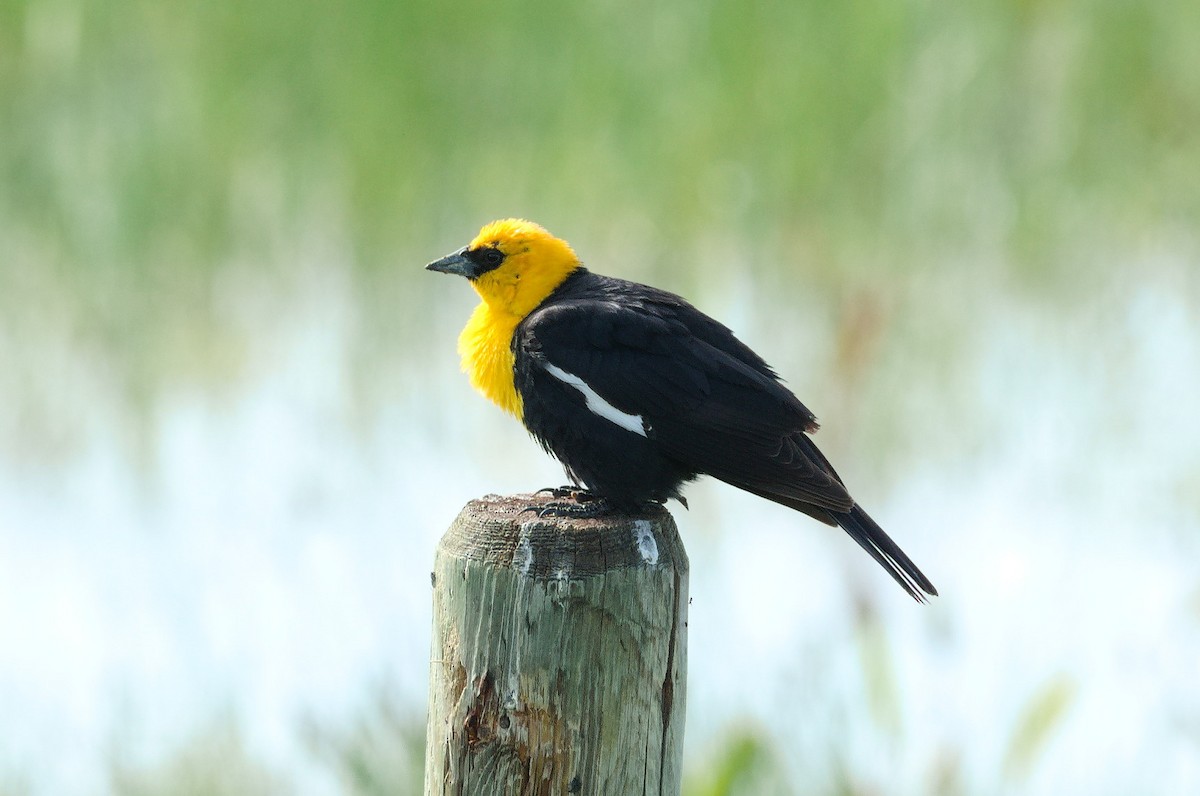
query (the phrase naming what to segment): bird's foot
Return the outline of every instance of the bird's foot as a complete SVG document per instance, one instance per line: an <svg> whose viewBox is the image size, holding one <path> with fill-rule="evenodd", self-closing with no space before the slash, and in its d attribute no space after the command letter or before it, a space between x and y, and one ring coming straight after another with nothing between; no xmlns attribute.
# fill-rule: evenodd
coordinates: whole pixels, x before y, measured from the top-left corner
<svg viewBox="0 0 1200 796"><path fill-rule="evenodd" d="M578 499L579 495L590 494L577 485L569 484L564 486L543 488L536 491L533 495L549 494L553 499L560 500L566 498ZM586 502L587 498L584 498L578 502Z"/></svg>
<svg viewBox="0 0 1200 796"><path fill-rule="evenodd" d="M584 490L572 489L563 494L557 494L557 490L550 490L555 500L542 504L528 506L524 511L535 512L539 518L549 517L594 518L608 514L616 510L614 504L606 498ZM560 498L570 498L565 500Z"/></svg>

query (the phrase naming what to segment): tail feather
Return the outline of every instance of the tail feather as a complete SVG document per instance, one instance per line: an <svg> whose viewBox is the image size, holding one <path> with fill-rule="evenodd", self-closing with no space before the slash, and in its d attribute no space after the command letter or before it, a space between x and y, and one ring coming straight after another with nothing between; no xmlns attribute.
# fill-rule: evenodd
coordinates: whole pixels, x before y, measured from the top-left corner
<svg viewBox="0 0 1200 796"><path fill-rule="evenodd" d="M926 595L937 596L938 592L929 580L903 551L861 507L855 504L849 512L835 512L788 496L784 496L755 484L728 480L727 482L746 491L801 512L831 526L839 525L889 573L906 592L919 602L927 603Z"/></svg>
<svg viewBox="0 0 1200 796"><path fill-rule="evenodd" d="M839 525L865 550L916 600L923 603L927 602L926 595L937 596L936 588L903 551L859 506L855 505L849 513L830 513L830 517Z"/></svg>

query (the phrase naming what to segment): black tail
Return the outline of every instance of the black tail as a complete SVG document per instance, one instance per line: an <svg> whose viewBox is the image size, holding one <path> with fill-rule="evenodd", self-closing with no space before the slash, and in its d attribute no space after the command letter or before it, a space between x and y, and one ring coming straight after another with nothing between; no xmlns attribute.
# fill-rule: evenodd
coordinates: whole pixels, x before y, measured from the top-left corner
<svg viewBox="0 0 1200 796"><path fill-rule="evenodd" d="M937 596L937 590L928 579L891 538L855 503L848 512L841 512L819 507L792 497L778 495L764 488L730 480L728 482L746 491L801 512L829 525L839 525L897 581L906 592L919 602L927 603L925 595Z"/></svg>
<svg viewBox="0 0 1200 796"><path fill-rule="evenodd" d="M937 596L937 590L926 577L901 549L859 506L855 505L848 513L827 512L829 516L839 525L865 550L918 602L927 602L925 595Z"/></svg>

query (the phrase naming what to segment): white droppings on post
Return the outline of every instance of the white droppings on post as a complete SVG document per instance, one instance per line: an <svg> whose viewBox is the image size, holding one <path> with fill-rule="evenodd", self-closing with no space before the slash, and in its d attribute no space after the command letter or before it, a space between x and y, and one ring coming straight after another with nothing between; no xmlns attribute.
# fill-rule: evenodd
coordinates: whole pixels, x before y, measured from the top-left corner
<svg viewBox="0 0 1200 796"><path fill-rule="evenodd" d="M533 557L532 548L530 540L530 529L531 523L526 523L521 525L519 541L513 554L512 567L523 575L528 575L530 569L532 564Z"/></svg>
<svg viewBox="0 0 1200 796"><path fill-rule="evenodd" d="M656 565L659 557L657 543L653 533L653 527L650 521L638 519L633 523L633 531L636 544L643 560L651 566Z"/></svg>

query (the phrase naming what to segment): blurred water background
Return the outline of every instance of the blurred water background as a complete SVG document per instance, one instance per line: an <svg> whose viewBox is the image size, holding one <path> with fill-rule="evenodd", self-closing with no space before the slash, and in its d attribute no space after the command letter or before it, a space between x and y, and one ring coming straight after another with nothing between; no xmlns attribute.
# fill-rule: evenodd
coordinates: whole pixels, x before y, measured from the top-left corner
<svg viewBox="0 0 1200 796"><path fill-rule="evenodd" d="M729 324L774 364L825 425L818 439L858 497L928 573L944 596L919 608L840 533L717 484L699 484L677 516L692 559L687 794L1179 794L1200 790L1200 6L1191 0L1066 2L684 2L352 3L4 0L0 4L0 794L405 794L419 789L428 649L429 573L435 541L467 498L560 483L559 468L459 376L453 342L475 299L465 284L420 270L494 217L529 216L569 240L592 269L673 289Z"/></svg>

